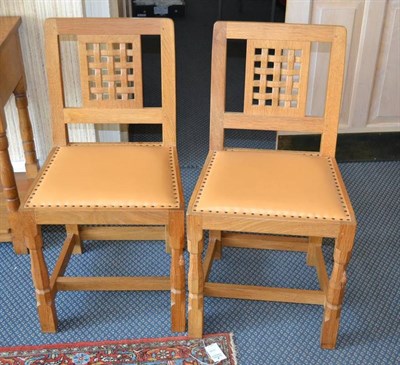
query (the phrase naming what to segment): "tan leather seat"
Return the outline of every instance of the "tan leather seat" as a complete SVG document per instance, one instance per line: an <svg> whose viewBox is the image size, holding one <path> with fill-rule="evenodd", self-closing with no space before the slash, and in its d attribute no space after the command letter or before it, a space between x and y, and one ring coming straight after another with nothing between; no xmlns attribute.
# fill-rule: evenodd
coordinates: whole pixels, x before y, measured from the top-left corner
<svg viewBox="0 0 400 365"><path fill-rule="evenodd" d="M196 198L193 212L225 213L242 215L273 216L310 219L349 220L349 213L341 192L334 169L332 167L331 159L310 154L286 153L271 151L218 151L213 153L212 159L207 167L207 173L202 182L202 186Z"/></svg>
<svg viewBox="0 0 400 365"><path fill-rule="evenodd" d="M95 207L112 208L178 208L180 203L177 188L177 181L173 149L168 147L116 145L96 145L94 146L82 146L60 147L55 150L48 163L41 175L38 183L25 204L25 208L38 208L42 207L51 208Z"/></svg>

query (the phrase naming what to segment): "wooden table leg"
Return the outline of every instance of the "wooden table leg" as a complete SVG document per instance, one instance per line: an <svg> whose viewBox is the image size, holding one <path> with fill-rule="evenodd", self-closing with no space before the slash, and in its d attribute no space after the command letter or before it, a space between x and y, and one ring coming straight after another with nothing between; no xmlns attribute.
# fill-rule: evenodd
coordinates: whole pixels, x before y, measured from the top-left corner
<svg viewBox="0 0 400 365"><path fill-rule="evenodd" d="M17 254L26 254L28 251L25 245L21 227L20 217L18 211L20 205L20 201L17 188L13 169L8 150L8 141L6 133L6 123L4 111L2 108L0 111L0 178L3 189L3 195L6 202L9 224L11 229L12 239L14 249Z"/></svg>
<svg viewBox="0 0 400 365"><path fill-rule="evenodd" d="M329 284L327 296L325 305L323 323L321 333L321 347L327 349L334 349L336 345L340 319L341 309L346 281L346 268L351 256L355 233L355 226L347 225L342 227L339 236L336 240L334 255L334 264Z"/></svg>
<svg viewBox="0 0 400 365"><path fill-rule="evenodd" d="M19 118L20 129L24 152L25 160L26 174L28 178L35 178L39 170L39 165L37 159L35 148L31 123L28 111L28 103L26 95L26 84L24 76L19 82L14 92L16 104L18 112Z"/></svg>
<svg viewBox="0 0 400 365"><path fill-rule="evenodd" d="M201 338L203 333L204 303L204 299L203 295L204 289L204 277L202 261L203 243L203 233L201 217L188 215L187 220L187 224L188 250L190 254L190 258L189 277L188 281L189 287L189 298L188 321L188 332L190 337Z"/></svg>

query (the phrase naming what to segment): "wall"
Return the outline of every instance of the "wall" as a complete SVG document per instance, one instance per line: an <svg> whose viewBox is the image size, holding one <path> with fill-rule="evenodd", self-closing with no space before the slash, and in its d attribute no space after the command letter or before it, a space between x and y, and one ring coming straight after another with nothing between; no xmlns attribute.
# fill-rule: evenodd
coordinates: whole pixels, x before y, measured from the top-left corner
<svg viewBox="0 0 400 365"><path fill-rule="evenodd" d="M82 0L0 0L0 16L22 16L22 22L20 30L20 36L28 88L29 111L33 127L33 131L39 160L43 162L52 145L50 114L44 56L44 31L43 26L45 18L54 17L79 17L84 15ZM8 129L7 133L10 146L10 154L15 171L24 171L24 162L22 144L19 136L18 119L13 97L6 106L6 114ZM79 125L71 127L71 138L75 140L90 141L95 141L95 131L92 125ZM74 66L71 66L73 72Z"/></svg>
<svg viewBox="0 0 400 365"><path fill-rule="evenodd" d="M347 30L347 42L346 69L340 125L340 132L373 132L400 131L400 0L287 0L286 23L336 24L345 26ZM309 96L308 113L320 113L324 102L324 94L317 91L321 81L318 76L328 60L324 55L323 50L314 49L314 62L311 68L312 81Z"/></svg>

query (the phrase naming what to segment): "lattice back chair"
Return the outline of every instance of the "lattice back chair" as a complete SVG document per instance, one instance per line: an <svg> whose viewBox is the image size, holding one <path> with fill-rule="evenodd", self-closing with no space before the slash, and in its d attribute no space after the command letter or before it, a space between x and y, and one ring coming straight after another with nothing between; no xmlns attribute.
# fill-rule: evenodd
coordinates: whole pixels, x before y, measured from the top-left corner
<svg viewBox="0 0 400 365"><path fill-rule="evenodd" d="M23 207L25 236L32 260L32 272L38 304L38 310L42 332L56 332L57 322L54 296L61 290L171 290L171 315L173 331L183 331L185 327L185 295L183 250L184 244L184 205L176 147L175 112L175 54L173 21L166 19L106 19L80 18L64 19L47 19L45 26L47 67L54 136L54 147L26 199ZM122 240L166 240L171 252L170 277L78 277L64 276L67 265L73 251L81 252L81 239ZM69 143L67 125L74 123L162 123L163 138L162 143L147 144L135 143ZM144 107L142 93L141 38L145 35L160 36L161 79L162 107ZM82 107L67 107L64 100L62 58L60 54L61 36L76 40L79 52L80 80L82 92ZM67 237L50 279L43 254L40 226L44 224L64 224L67 228ZM91 225L103 225L95 228Z"/></svg>
<svg viewBox="0 0 400 365"><path fill-rule="evenodd" d="M192 196L187 213L188 248L190 253L189 288L189 335L200 338L203 331L203 296L276 301L325 305L320 346L327 348L335 348L342 301L346 279L345 270L351 255L356 225L353 210L334 157L340 107L345 54L345 28L334 26L300 25L257 23L217 22L214 29L212 56L211 87L211 118L210 151ZM316 267L321 290L316 291L207 282L213 259L221 257L222 247L237 247L307 252L307 264ZM226 128L281 131L314 132L322 134L320 151L315 153L297 151L224 149L224 132ZM331 46L325 109L323 117L306 116L306 101L311 42L328 42ZM243 112L225 112L227 39L245 39L247 43ZM332 276L328 279L321 247L323 237L336 238ZM208 249L203 264L201 257L203 249L203 230L210 230Z"/></svg>

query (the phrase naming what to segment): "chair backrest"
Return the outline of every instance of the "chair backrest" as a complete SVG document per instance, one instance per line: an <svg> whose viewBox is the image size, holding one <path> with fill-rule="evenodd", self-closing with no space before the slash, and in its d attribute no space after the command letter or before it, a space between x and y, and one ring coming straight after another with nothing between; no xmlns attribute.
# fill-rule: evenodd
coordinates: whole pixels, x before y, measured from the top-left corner
<svg viewBox="0 0 400 365"><path fill-rule="evenodd" d="M210 150L220 150L224 148L224 129L246 129L318 133L322 135L320 150L321 155L334 156L335 152L343 81L345 53L346 32L345 28L337 26L239 22L216 22L214 29L212 55L211 90L211 109ZM307 93L311 43L314 42L330 43L330 60L327 79L326 100L323 117L306 116ZM247 45L246 58L243 112L225 112L226 84L227 39L246 40Z"/></svg>
<svg viewBox="0 0 400 365"><path fill-rule="evenodd" d="M68 144L67 123L119 124L162 124L163 145L176 146L175 54L173 21L169 19L75 18L56 18L46 20L45 26L47 71L53 126L53 143L58 146ZM161 107L143 107L142 59L141 37L147 35L160 36L161 76ZM81 105L77 107L68 107L65 102L63 70L60 42L62 36L71 37L77 44L81 91Z"/></svg>

